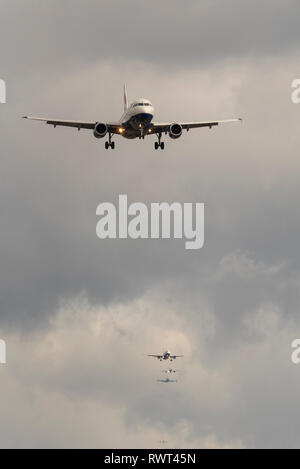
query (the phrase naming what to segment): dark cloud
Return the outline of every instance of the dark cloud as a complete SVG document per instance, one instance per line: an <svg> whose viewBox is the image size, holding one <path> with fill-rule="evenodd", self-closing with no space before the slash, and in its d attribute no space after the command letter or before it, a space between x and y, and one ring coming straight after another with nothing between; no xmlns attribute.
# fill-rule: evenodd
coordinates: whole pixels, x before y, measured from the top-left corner
<svg viewBox="0 0 300 469"><path fill-rule="evenodd" d="M43 68L51 69L109 59L142 60L155 64L181 66L191 65L195 66L224 58L273 55L278 55L299 49L299 32L297 18L299 14L299 4L296 0L258 1L235 0L202 2L192 1L185 3L178 1L153 2L145 8L144 4L135 0L127 1L126 6L117 1L108 1L88 0L84 3L79 0L50 1L41 3L37 0L3 1L0 25L0 37L2 64L2 69L8 73L12 70L21 73L37 73Z"/></svg>

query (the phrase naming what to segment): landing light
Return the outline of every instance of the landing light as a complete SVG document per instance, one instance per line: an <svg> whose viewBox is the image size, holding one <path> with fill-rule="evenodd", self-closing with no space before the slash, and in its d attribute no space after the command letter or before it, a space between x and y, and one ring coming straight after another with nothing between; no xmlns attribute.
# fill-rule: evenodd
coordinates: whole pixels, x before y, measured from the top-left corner
<svg viewBox="0 0 300 469"><path fill-rule="evenodd" d="M123 133L124 131L124 129L122 128L120 128L118 129L119 133Z"/></svg>

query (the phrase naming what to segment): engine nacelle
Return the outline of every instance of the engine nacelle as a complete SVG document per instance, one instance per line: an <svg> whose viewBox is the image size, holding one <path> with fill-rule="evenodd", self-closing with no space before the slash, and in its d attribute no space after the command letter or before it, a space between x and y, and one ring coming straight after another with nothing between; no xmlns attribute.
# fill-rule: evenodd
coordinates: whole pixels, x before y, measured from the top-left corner
<svg viewBox="0 0 300 469"><path fill-rule="evenodd" d="M98 123L95 125L94 132L94 136L97 138L104 138L107 133L108 130L106 124L102 123Z"/></svg>
<svg viewBox="0 0 300 469"><path fill-rule="evenodd" d="M180 124L174 123L170 126L169 136L173 139L176 139L180 137L181 137L182 133L182 126Z"/></svg>

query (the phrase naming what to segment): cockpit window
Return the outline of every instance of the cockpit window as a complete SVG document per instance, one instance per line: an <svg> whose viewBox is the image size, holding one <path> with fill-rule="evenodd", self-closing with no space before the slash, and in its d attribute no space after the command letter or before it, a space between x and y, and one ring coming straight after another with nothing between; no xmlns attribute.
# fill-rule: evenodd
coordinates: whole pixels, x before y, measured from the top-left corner
<svg viewBox="0 0 300 469"><path fill-rule="evenodd" d="M135 107L140 106L150 106L150 103L149 103L143 102L145 103L137 103L133 106Z"/></svg>

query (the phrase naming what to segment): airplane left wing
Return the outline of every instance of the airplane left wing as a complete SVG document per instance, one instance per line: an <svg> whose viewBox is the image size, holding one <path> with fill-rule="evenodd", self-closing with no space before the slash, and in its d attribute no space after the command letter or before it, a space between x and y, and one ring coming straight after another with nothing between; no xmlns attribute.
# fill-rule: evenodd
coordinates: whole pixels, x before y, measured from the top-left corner
<svg viewBox="0 0 300 469"><path fill-rule="evenodd" d="M207 127L211 128L215 126L217 126L224 123L241 122L242 121L241 117L236 119L232 119L215 121L185 122L184 123L178 122L179 125L184 129L188 131L190 129L196 128ZM152 128L151 126L152 132L158 133L161 132L169 132L171 124L173 123L154 123Z"/></svg>
<svg viewBox="0 0 300 469"><path fill-rule="evenodd" d="M150 357L154 357L159 359L163 357L162 355L149 354L146 356Z"/></svg>
<svg viewBox="0 0 300 469"><path fill-rule="evenodd" d="M80 121L66 120L54 119L39 117L23 116L24 119L40 121L44 122L47 124L55 126L53 127L62 126L77 128L78 130L85 129L94 129L97 123L96 121ZM107 130L112 133L118 133L118 131L120 124L116 123L106 123L107 127Z"/></svg>

